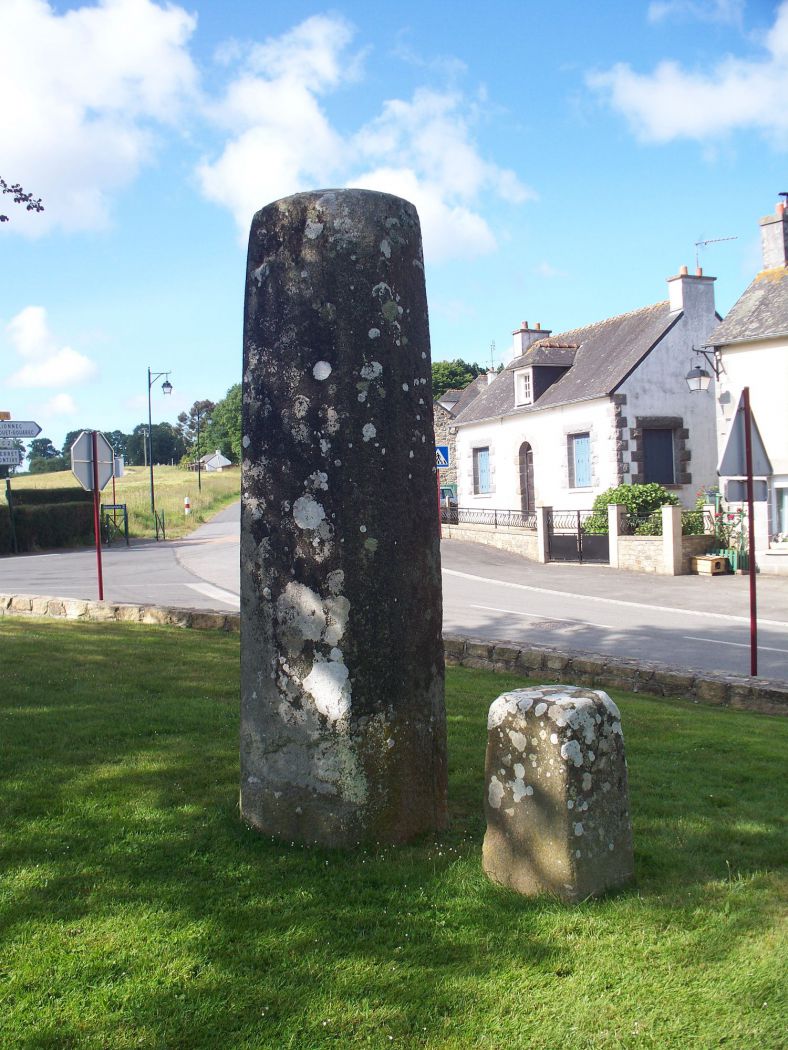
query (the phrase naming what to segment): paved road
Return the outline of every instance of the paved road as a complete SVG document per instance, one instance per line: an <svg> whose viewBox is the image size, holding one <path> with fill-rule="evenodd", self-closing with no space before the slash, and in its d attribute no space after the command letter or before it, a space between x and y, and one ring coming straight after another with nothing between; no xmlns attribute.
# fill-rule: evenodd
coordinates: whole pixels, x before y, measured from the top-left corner
<svg viewBox="0 0 788 1050"><path fill-rule="evenodd" d="M447 632L518 642L530 642L654 660L673 667L749 673L749 627L748 582L745 577L659 577L616 571L606 567L553 564L541 566L482 545L443 541L444 627ZM224 511L186 539L164 543L146 542L105 552L105 595L108 600L226 609L239 608L238 507ZM0 558L0 592L21 592L73 597L96 597L94 554L92 550ZM788 681L788 579L758 577L759 621L759 673Z"/></svg>

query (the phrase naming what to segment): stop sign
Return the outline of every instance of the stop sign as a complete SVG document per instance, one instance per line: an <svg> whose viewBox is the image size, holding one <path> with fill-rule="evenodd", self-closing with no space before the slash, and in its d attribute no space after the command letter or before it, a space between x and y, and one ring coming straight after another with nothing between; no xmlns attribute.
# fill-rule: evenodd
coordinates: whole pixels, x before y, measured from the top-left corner
<svg viewBox="0 0 788 1050"><path fill-rule="evenodd" d="M83 431L72 444L71 451L71 460L72 472L85 490L93 492L93 431ZM113 475L114 463L114 452L110 444L100 432L96 432L97 467L98 485L99 492L103 489Z"/></svg>

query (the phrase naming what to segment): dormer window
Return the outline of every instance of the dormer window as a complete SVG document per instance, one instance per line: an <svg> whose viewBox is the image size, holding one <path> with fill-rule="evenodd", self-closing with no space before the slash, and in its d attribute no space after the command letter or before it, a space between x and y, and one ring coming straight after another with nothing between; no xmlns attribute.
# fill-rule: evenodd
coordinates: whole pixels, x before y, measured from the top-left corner
<svg viewBox="0 0 788 1050"><path fill-rule="evenodd" d="M531 404L533 403L533 387L532 370L528 368L518 370L514 372L515 395L515 405L518 407Z"/></svg>

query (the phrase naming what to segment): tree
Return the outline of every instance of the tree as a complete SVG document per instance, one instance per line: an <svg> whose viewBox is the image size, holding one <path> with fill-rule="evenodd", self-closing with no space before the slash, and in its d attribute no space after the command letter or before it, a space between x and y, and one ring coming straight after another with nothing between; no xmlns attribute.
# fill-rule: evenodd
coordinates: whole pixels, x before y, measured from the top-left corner
<svg viewBox="0 0 788 1050"><path fill-rule="evenodd" d="M438 361L432 363L432 388L433 398L436 399L448 389L463 389L484 370L478 364L466 362L460 359L450 361Z"/></svg>
<svg viewBox="0 0 788 1050"><path fill-rule="evenodd" d="M152 442L153 462L166 464L180 461L186 451L186 447L182 437L174 426L168 423L157 423L152 426ZM141 465L147 461L147 452L146 445L148 428L148 424L138 424L132 434L127 436L126 446L129 464Z"/></svg>
<svg viewBox="0 0 788 1050"><path fill-rule="evenodd" d="M124 457L124 460L127 454L127 445L130 435L116 429L108 432L103 433L105 437L114 450L115 455Z"/></svg>
<svg viewBox="0 0 788 1050"><path fill-rule="evenodd" d="M29 456L30 460L37 459L42 459L46 460L61 456L61 452L57 450L50 439L46 438L37 438L30 441Z"/></svg>
<svg viewBox="0 0 788 1050"><path fill-rule="evenodd" d="M114 450L115 454L128 458L127 445L131 435L127 434L122 431L116 429L104 433L105 437ZM79 429L70 431L67 433L63 444L62 455L67 458L70 456L70 449L77 437L84 431L94 429L89 427L84 427Z"/></svg>
<svg viewBox="0 0 788 1050"><path fill-rule="evenodd" d="M70 469L70 460L60 455L46 457L30 457L28 470L30 474L40 474L64 471Z"/></svg>
<svg viewBox="0 0 788 1050"><path fill-rule="evenodd" d="M241 460L242 444L242 432L241 417L242 395L241 384L237 383L229 388L224 398L215 405L208 434L208 439L212 448L217 448L226 456L236 461Z"/></svg>
<svg viewBox="0 0 788 1050"><path fill-rule="evenodd" d="M182 411L178 417L178 422L175 429L182 439L191 456L196 459L206 453L208 443L207 439L215 407L215 403L207 399L194 402L188 413Z"/></svg>
<svg viewBox="0 0 788 1050"><path fill-rule="evenodd" d="M0 194L4 195L8 194L12 195L15 204L24 204L27 211L44 212L44 207L40 199L35 199L32 194L25 191L19 183L9 185L4 179L0 177ZM0 223L9 221L9 217L0 213Z"/></svg>

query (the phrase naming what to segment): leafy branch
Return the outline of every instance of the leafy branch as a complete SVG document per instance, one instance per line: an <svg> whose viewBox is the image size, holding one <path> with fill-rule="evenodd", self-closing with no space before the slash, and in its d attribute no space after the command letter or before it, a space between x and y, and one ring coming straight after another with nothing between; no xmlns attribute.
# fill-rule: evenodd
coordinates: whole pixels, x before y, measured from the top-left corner
<svg viewBox="0 0 788 1050"><path fill-rule="evenodd" d="M32 193L26 192L21 185L17 183L10 185L0 176L0 192L4 195L8 194L12 195L15 204L24 204L27 211L44 212L44 206L40 198L34 198ZM0 213L0 222L9 222L9 217Z"/></svg>

